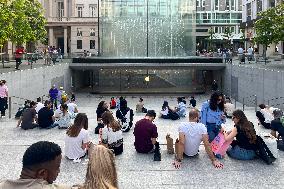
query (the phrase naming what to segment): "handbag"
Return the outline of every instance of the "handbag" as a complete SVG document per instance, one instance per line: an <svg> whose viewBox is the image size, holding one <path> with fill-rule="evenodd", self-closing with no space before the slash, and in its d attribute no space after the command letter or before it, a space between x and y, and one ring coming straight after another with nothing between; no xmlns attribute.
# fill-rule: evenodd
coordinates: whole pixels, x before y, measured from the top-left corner
<svg viewBox="0 0 284 189"><path fill-rule="evenodd" d="M129 122L129 118L128 120L126 116L129 115L130 110L128 111L126 115L123 115L122 111L119 109L120 112L123 118L124 119L118 119L118 121L121 126L121 130L124 132L128 132L130 129ZM121 120L125 120L125 122L123 121Z"/></svg>
<svg viewBox="0 0 284 189"><path fill-rule="evenodd" d="M211 148L213 153L215 154L219 154L223 156L224 156L232 141L225 141L224 135L221 133L219 133L214 139L211 143Z"/></svg>
<svg viewBox="0 0 284 189"><path fill-rule="evenodd" d="M284 142L281 136L281 139L278 133L277 142L277 147L279 150L284 151Z"/></svg>

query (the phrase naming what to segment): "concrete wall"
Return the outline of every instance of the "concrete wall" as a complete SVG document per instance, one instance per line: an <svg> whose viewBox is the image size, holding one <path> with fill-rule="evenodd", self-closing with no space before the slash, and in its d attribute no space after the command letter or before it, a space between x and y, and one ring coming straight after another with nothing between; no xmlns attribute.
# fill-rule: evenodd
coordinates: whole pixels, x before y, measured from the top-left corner
<svg viewBox="0 0 284 189"><path fill-rule="evenodd" d="M69 69L69 64L67 63L57 65L53 66L36 68L6 73L0 74L0 79L6 79L9 90L9 96L14 96L23 98L33 100L43 95L47 95L49 90L54 83L57 86L63 86L65 91L70 92L71 88L71 75Z"/></svg>
<svg viewBox="0 0 284 189"><path fill-rule="evenodd" d="M223 79L224 77L224 90L230 95L237 98L241 103L244 97L245 99L245 104L254 105L254 99L253 95L257 95L257 104L263 103L268 104L276 106L282 108L284 103L284 98L276 100L270 100L275 98L284 97L284 72L276 70L260 68L248 66L227 64L227 66L224 72Z"/></svg>

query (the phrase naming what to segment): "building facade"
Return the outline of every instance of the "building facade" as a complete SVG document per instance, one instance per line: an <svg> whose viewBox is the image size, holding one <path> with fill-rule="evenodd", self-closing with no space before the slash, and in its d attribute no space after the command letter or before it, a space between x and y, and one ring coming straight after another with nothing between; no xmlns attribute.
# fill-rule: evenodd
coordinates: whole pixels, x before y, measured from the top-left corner
<svg viewBox="0 0 284 189"><path fill-rule="evenodd" d="M99 46L98 44L99 40L99 26L98 28L99 1L87 0L40 0L40 1L44 8L45 12L45 16L47 20L48 45L51 46L59 47L65 55L70 54L82 53L85 50L97 55Z"/></svg>
<svg viewBox="0 0 284 189"><path fill-rule="evenodd" d="M245 36L246 40L245 45L246 50L249 46L254 46L253 42L253 39L256 35L254 28L254 24L255 22L258 18L257 14L262 11L264 11L272 7L274 7L284 1L278 0L243 0L243 4L242 21L241 27L245 30ZM271 44L269 48L267 50L267 54L268 56L272 55L276 53L284 54L283 49L283 42L278 43L280 44ZM258 46L254 45L259 48L259 53L262 54L263 50L262 44Z"/></svg>
<svg viewBox="0 0 284 189"><path fill-rule="evenodd" d="M230 32L228 38L231 42L231 47L237 48L239 41L240 43L241 36L240 29L240 25L242 17L242 0L196 0L196 25L197 47L199 50L204 49L208 49L208 38L210 37L210 33L212 34L214 33L213 39L215 48L222 47L225 45L221 43L225 37L225 30L229 28Z"/></svg>

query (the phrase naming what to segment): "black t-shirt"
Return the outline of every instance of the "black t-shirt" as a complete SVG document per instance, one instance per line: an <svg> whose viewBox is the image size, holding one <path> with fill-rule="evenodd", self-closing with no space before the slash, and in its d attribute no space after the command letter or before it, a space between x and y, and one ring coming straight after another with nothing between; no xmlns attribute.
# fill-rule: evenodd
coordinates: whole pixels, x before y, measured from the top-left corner
<svg viewBox="0 0 284 189"><path fill-rule="evenodd" d="M51 126L54 122L52 118L52 117L54 114L54 112L48 108L46 107L44 107L40 109L38 113L38 121L39 127L44 128Z"/></svg>
<svg viewBox="0 0 284 189"><path fill-rule="evenodd" d="M102 114L107 111L110 111L106 108L104 109L97 109L96 111L97 115L97 119L102 118Z"/></svg>
<svg viewBox="0 0 284 189"><path fill-rule="evenodd" d="M249 141L249 139L244 132L245 131L242 131L238 125L235 125L235 126L237 129L237 133L236 137L237 145L241 148L249 150L253 150L257 147L256 146L255 144L251 144Z"/></svg>
<svg viewBox="0 0 284 189"><path fill-rule="evenodd" d="M277 131L282 138L284 137L284 127L280 121L279 117L278 119L275 119L271 121L271 130L276 131Z"/></svg>

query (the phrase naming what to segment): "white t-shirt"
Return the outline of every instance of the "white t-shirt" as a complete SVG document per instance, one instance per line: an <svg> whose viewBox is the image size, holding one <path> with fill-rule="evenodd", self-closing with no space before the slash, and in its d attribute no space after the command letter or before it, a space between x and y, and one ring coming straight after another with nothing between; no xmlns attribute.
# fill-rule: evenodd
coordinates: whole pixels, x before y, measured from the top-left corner
<svg viewBox="0 0 284 189"><path fill-rule="evenodd" d="M165 116L168 115L169 111L168 107L167 106L165 110L161 110L161 114Z"/></svg>
<svg viewBox="0 0 284 189"><path fill-rule="evenodd" d="M40 102L38 102L35 109L38 114L38 111L45 106Z"/></svg>
<svg viewBox="0 0 284 189"><path fill-rule="evenodd" d="M207 129L205 125L201 123L191 122L185 122L187 123L182 123L179 127L178 131L180 132L178 133L184 133L185 137L185 146L184 153L189 156L193 156L197 154L199 149L200 144L202 140L202 136L203 134L207 134Z"/></svg>
<svg viewBox="0 0 284 189"><path fill-rule="evenodd" d="M72 114L74 114L75 108L77 108L77 105L75 103L71 102L67 104L68 108L68 112Z"/></svg>
<svg viewBox="0 0 284 189"><path fill-rule="evenodd" d="M111 147L117 147L121 145L123 140L122 131L123 130L116 131L114 132L112 128L108 128L106 125L102 130L102 143L107 144Z"/></svg>
<svg viewBox="0 0 284 189"><path fill-rule="evenodd" d="M270 112L268 109L261 109L260 111L263 115L265 119L265 121L263 122L267 123L271 123L271 122L274 118L274 117Z"/></svg>
<svg viewBox="0 0 284 189"><path fill-rule="evenodd" d="M77 159L85 155L85 151L86 150L82 149L82 144L85 143L89 142L90 140L89 141L88 131L82 128L78 136L76 137L71 137L67 135L66 134L65 141L65 156L69 158L70 159Z"/></svg>

